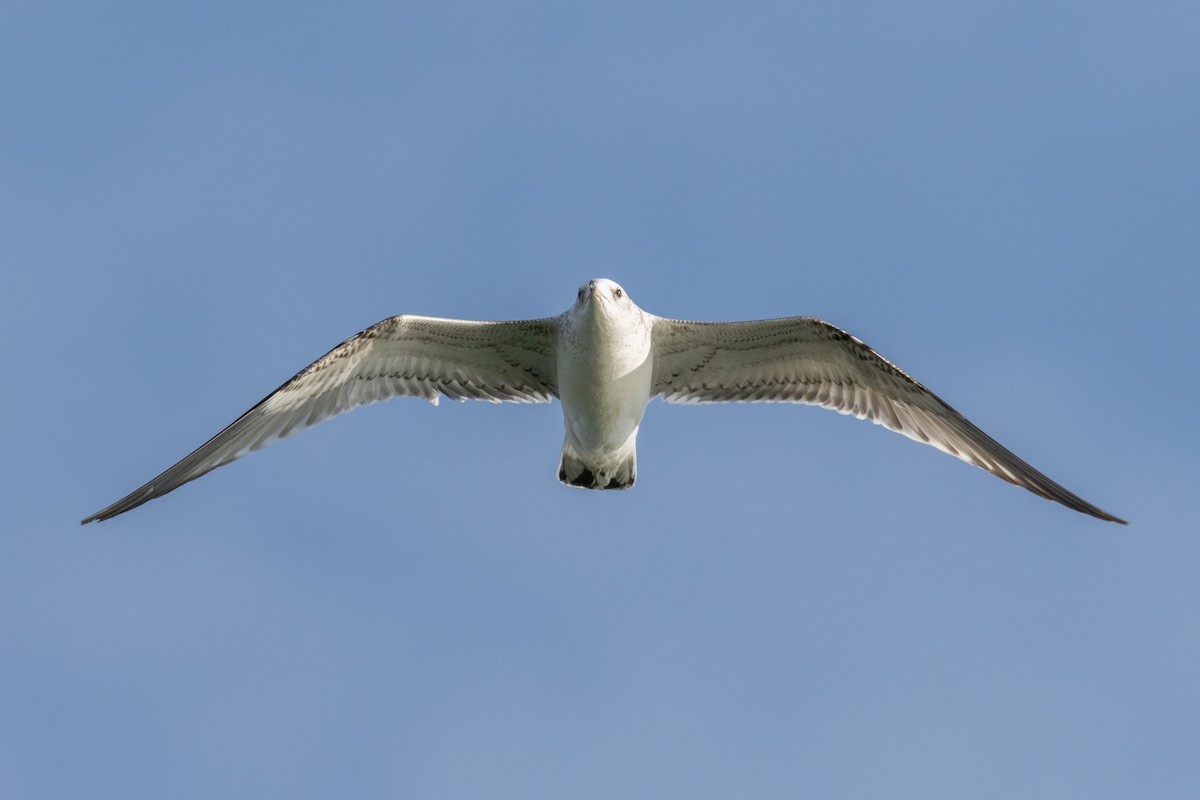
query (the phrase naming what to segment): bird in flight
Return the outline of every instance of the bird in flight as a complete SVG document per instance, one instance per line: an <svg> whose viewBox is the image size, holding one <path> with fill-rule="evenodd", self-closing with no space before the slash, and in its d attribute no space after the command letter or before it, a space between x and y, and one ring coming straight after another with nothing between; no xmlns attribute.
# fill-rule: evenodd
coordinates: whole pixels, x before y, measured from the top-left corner
<svg viewBox="0 0 1200 800"><path fill-rule="evenodd" d="M560 399L566 429L557 478L566 485L591 489L627 489L636 479L636 439L647 403L656 396L669 403L780 402L816 405L865 419L934 447L1038 495L1103 520L1126 523L1071 492L1021 460L892 363L857 338L814 316L725 323L683 321L658 317L642 310L615 281L595 278L579 288L574 304L558 317L522 321L486 322L403 315L389 318L358 333L308 366L185 458L127 496L82 521L106 520L143 504L267 444L353 408L397 396L419 396L436 404L441 396L497 402L545 403Z"/></svg>

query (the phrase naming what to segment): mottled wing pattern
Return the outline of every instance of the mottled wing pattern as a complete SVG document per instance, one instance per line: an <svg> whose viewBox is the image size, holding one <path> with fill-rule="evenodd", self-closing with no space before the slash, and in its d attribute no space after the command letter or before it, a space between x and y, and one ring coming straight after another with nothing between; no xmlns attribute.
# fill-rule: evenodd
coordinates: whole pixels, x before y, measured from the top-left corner
<svg viewBox="0 0 1200 800"><path fill-rule="evenodd" d="M82 521L105 520L149 501L267 444L354 408L396 396L417 396L436 403L442 395L456 399L477 399L493 402L549 402L557 393L555 350L557 318L514 322L480 322L399 315L383 321L355 335L315 361L183 460L124 498Z"/></svg>
<svg viewBox="0 0 1200 800"><path fill-rule="evenodd" d="M812 316L747 322L711 323L656 319L654 330L654 393L673 403L738 402L790 402L817 405L871 421L920 442L926 443L1010 482L1073 509L1109 521L1124 522L1080 498L1014 455L912 378L854 336Z"/></svg>

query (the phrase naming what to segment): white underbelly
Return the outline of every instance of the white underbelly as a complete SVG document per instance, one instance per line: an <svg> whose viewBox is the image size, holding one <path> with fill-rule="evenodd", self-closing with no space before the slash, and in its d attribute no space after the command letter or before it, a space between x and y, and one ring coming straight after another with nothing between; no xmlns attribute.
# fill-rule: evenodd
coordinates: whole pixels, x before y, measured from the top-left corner
<svg viewBox="0 0 1200 800"><path fill-rule="evenodd" d="M567 437L582 452L601 454L614 452L623 448L636 433L650 396L652 370L651 359L647 358L628 371L616 370L610 365L582 364L561 364L559 375L559 394L563 407Z"/></svg>

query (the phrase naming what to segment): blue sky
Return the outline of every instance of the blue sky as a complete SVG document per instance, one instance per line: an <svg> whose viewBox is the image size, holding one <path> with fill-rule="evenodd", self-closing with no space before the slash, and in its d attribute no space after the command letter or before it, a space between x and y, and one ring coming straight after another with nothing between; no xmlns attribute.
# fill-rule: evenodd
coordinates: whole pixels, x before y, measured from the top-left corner
<svg viewBox="0 0 1200 800"><path fill-rule="evenodd" d="M1195 3L766 3L106 4L16 2L0 27L0 201L8 387L0 395L6 458L0 569L0 796L29 798L496 797L1192 797L1200 793L1200 561L1195 424L1200 196L1200 67ZM171 465L328 347L397 312L498 320L559 314L594 276L618 279L642 307L661 316L729 320L813 313L861 336L1037 468L1131 524L1127 529L1073 513L880 428L816 409L784 406L650 407L641 431L638 487L622 494L571 491L554 480L562 429L559 407L393 401L358 411L255 454L113 521L81 529L77 522Z"/></svg>

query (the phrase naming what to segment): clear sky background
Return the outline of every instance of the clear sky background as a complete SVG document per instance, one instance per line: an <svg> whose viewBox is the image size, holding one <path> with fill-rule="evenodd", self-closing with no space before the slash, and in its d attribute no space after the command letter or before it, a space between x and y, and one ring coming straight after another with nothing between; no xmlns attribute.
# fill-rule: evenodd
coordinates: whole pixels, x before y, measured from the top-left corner
<svg viewBox="0 0 1200 800"><path fill-rule="evenodd" d="M1200 796L1200 531L1196 420L1200 245L1200 7L1193 2L830 3L17 3L0 24L0 327L5 355L0 612L0 796L8 798L597 798L662 797L1180 798ZM862 337L1050 477L1131 523L1128 529L1074 513L881 428L802 406L650 406L640 436L639 484L630 492L585 493L557 483L560 407L390 401L335 420L253 455L113 521L81 528L77 522L168 467L339 340L397 312L499 320L559 314L588 277L618 279L640 305L657 315L719 320L816 314Z"/></svg>

